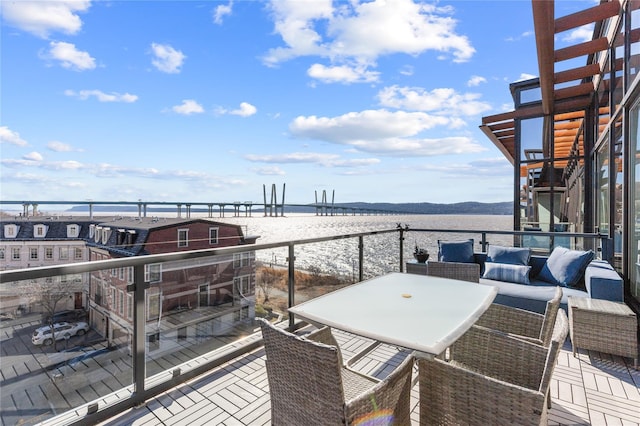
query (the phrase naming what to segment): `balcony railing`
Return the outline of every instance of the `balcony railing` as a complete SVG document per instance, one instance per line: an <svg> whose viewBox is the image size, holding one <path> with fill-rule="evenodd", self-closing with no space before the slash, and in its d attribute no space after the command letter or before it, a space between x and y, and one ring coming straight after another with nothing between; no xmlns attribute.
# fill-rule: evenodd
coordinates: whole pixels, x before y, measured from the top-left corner
<svg viewBox="0 0 640 426"><path fill-rule="evenodd" d="M16 319L1 322L2 359L2 423L7 424L31 424L55 417L56 424L94 423L131 407L260 345L254 326L254 316L280 316L294 326L294 318L288 315L287 308L301 301L381 273L404 270L405 261L412 260L413 243L406 244L407 235L435 254L438 239L474 238L483 252L490 243L521 246L535 241L535 250L548 251L557 243L600 251L607 246L606 236L590 234L476 230L410 229L399 224L397 228L300 240L124 258L0 272L1 309L4 313L13 306L22 308ZM62 278L74 274L84 277L86 303L91 331L80 336L65 336L48 346L37 346L31 343L31 332L42 326L40 310L60 311L75 301L74 296L66 293ZM304 261L311 247L328 259L342 257L342 269L329 271ZM276 263L273 253L282 253Z"/></svg>

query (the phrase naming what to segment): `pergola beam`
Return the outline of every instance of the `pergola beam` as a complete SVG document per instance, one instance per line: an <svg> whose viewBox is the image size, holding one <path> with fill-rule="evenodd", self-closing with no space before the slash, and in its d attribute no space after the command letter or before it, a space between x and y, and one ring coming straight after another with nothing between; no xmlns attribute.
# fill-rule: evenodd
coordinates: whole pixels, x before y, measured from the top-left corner
<svg viewBox="0 0 640 426"><path fill-rule="evenodd" d="M554 17L554 2L546 0L532 0L532 4L539 70L540 86L542 98L542 110L544 115L549 115L553 113L554 95L554 30L555 26Z"/></svg>

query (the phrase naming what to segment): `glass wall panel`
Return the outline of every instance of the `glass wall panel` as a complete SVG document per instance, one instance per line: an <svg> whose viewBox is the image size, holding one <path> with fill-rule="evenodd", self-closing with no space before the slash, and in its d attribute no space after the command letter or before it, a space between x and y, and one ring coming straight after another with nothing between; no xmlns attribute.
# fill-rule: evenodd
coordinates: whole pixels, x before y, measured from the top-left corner
<svg viewBox="0 0 640 426"><path fill-rule="evenodd" d="M622 120L621 116L613 123L614 147L614 171L615 175L614 206L615 217L613 218L614 230L614 253L617 261L622 254L622 239L624 234L623 213L623 188L624 176L622 151L623 143L623 135Z"/></svg>
<svg viewBox="0 0 640 426"><path fill-rule="evenodd" d="M609 193L610 189L609 184L609 145L608 138L605 137L605 141L599 148L597 152L596 165L597 163L596 172L597 172L596 187L597 192L596 197L596 223L601 233L608 233L609 229L609 214L610 200Z"/></svg>
<svg viewBox="0 0 640 426"><path fill-rule="evenodd" d="M630 266L629 271L630 289L631 293L635 298L640 300L640 141L639 132L640 104L637 104L631 109L629 117L630 121L629 130L629 135L630 151L632 158L630 176L631 187L627 189L630 199L630 212L628 224L632 231L628 262Z"/></svg>
<svg viewBox="0 0 640 426"><path fill-rule="evenodd" d="M529 161L543 159L542 147L543 135L542 136L543 122L543 117L530 119L520 121L520 136L521 152L520 157L523 163Z"/></svg>
<svg viewBox="0 0 640 426"><path fill-rule="evenodd" d="M640 0L631 0L629 3L629 7L631 11L630 26L630 58L626 61L625 61L627 69L627 77L629 81L627 87L630 87L632 82L634 81L638 74L640 67L640 35L635 33L640 29Z"/></svg>

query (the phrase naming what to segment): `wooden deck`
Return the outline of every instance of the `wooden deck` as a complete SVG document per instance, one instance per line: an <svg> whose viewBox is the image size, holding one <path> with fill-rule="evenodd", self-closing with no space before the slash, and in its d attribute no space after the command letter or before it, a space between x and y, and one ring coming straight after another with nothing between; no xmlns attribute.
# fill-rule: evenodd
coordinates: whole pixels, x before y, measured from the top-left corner
<svg viewBox="0 0 640 426"><path fill-rule="evenodd" d="M111 425L270 425L270 408L264 349L260 348L154 398L148 401L144 406L128 410L100 424ZM633 360L594 352L580 351L578 357L573 357L569 339L560 354L551 385L552 406L548 425L640 425L640 371L633 370ZM379 378L384 377L406 356L407 352L388 345L381 345L351 366L356 369ZM333 330L346 360L373 342L345 332ZM418 425L418 384L412 390L412 424Z"/></svg>

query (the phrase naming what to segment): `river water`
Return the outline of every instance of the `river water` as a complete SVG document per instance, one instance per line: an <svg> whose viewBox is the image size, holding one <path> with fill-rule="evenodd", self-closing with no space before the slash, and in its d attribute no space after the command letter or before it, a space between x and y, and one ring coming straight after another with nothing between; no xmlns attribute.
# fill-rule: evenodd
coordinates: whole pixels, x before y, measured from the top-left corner
<svg viewBox="0 0 640 426"><path fill-rule="evenodd" d="M259 235L257 243L268 243L380 230L396 229L399 223L402 227L409 226L409 231L405 233L404 250L404 260L413 260L412 253L415 245L428 249L433 259L437 257L437 240L442 239L460 239L473 238L479 242L481 233L431 233L411 231L411 229L481 230L512 230L513 217L509 216L491 215L418 215L318 216L314 214L290 214L283 217L268 217L255 215L251 217L235 217L213 218L217 221L242 225L245 235ZM354 238L295 246L296 269L315 269L321 272L349 276L357 273L358 259L358 238ZM365 278L399 270L399 233L384 234L364 237L364 264ZM285 266L288 253L286 248L257 251L256 256L258 260L272 265ZM512 245L511 236L489 235L488 239L491 244ZM481 249L476 242L476 250Z"/></svg>

